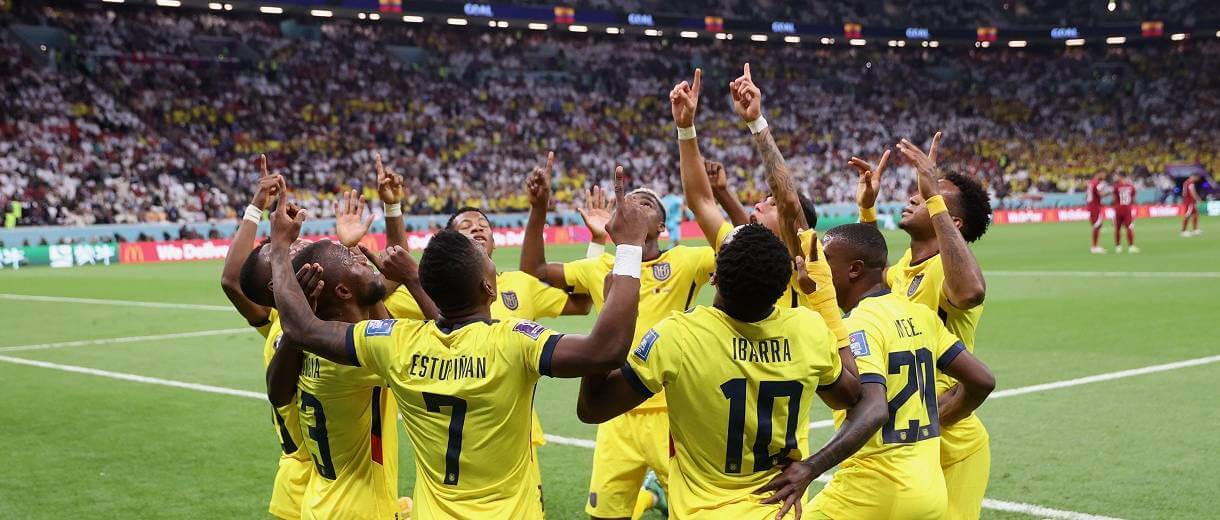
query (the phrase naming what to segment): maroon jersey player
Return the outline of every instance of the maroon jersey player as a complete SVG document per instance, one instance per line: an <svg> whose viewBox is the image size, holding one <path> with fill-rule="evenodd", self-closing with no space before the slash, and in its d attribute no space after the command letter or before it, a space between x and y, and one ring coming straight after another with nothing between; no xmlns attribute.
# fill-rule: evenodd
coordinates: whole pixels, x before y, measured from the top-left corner
<svg viewBox="0 0 1220 520"><path fill-rule="evenodd" d="M1183 237L1195 236L1201 234L1198 223L1198 214L1197 205L1199 200L1198 187L1199 175L1190 175L1182 185L1182 201L1184 218L1181 233ZM1193 223L1193 230L1187 231L1188 223Z"/></svg>
<svg viewBox="0 0 1220 520"><path fill-rule="evenodd" d="M1086 206L1089 213L1089 221L1091 226L1092 238L1092 243L1091 252L1097 254L1104 254L1106 250L1098 245L1101 228L1105 218L1104 209L1102 198L1106 195L1104 183L1104 174L1098 172L1088 181L1085 192L1086 200Z"/></svg>
<svg viewBox="0 0 1220 520"><path fill-rule="evenodd" d="M1137 190L1134 184L1125 176L1121 176L1113 188L1113 204L1115 224L1115 235L1116 253L1122 253L1121 238L1121 233L1125 228L1126 232L1128 245L1127 252L1132 253L1138 253L1139 249L1135 246L1133 233L1135 210L1135 203Z"/></svg>

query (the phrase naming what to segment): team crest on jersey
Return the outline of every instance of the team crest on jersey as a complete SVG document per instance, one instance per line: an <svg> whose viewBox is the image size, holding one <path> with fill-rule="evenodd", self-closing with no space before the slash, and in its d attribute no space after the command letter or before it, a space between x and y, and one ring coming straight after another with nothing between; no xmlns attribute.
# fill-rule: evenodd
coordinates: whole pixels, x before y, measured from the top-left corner
<svg viewBox="0 0 1220 520"><path fill-rule="evenodd" d="M864 356L870 354L869 346L866 337L865 332L861 330L850 334L850 347L853 354L856 357Z"/></svg>
<svg viewBox="0 0 1220 520"><path fill-rule="evenodd" d="M667 261L652 265L652 271L654 278L658 281L666 281L671 275L671 266Z"/></svg>
<svg viewBox="0 0 1220 520"><path fill-rule="evenodd" d="M545 327L532 321L527 320L523 320L514 326L513 330L536 340L546 329Z"/></svg>
<svg viewBox="0 0 1220 520"><path fill-rule="evenodd" d="M633 355L641 361L646 361L655 342L660 337L655 331L650 329L643 337L640 343L633 352Z"/></svg>
<svg viewBox="0 0 1220 520"><path fill-rule="evenodd" d="M510 310L517 310L519 306L519 300L517 294L513 291L505 291L501 293L501 298L504 306Z"/></svg>
<svg viewBox="0 0 1220 520"><path fill-rule="evenodd" d="M379 336L391 336L392 329L397 320L393 319L385 319L383 320L371 320L366 324L365 335L366 337Z"/></svg>
<svg viewBox="0 0 1220 520"><path fill-rule="evenodd" d="M909 298L913 297L915 293L918 289L924 277L924 273L922 273L915 276L912 280L908 288L907 295L908 299Z"/></svg>

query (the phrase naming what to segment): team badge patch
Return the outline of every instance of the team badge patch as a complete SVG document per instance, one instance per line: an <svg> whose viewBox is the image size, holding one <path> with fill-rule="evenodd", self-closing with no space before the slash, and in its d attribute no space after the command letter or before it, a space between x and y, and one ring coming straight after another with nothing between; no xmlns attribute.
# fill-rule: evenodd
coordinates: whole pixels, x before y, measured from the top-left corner
<svg viewBox="0 0 1220 520"><path fill-rule="evenodd" d="M667 261L652 265L652 271L654 278L658 281L666 281L671 275L671 266Z"/></svg>
<svg viewBox="0 0 1220 520"><path fill-rule="evenodd" d="M392 329L397 320L393 319L386 319L384 320L371 320L366 324L365 335L366 337L379 336L391 336Z"/></svg>
<svg viewBox="0 0 1220 520"><path fill-rule="evenodd" d="M501 293L501 299L506 308L510 310L517 310L519 306L519 300L517 294L513 291L506 291Z"/></svg>
<svg viewBox="0 0 1220 520"><path fill-rule="evenodd" d="M870 352L866 336L864 331L857 331L850 334L850 347L854 356L857 357L868 355Z"/></svg>
<svg viewBox="0 0 1220 520"><path fill-rule="evenodd" d="M546 329L544 326L528 320L523 320L514 326L513 330L536 340Z"/></svg>
<svg viewBox="0 0 1220 520"><path fill-rule="evenodd" d="M908 288L907 295L908 299L909 298L913 297L915 293L918 289L925 275L921 273L915 276L912 280Z"/></svg>
<svg viewBox="0 0 1220 520"><path fill-rule="evenodd" d="M655 342L660 336L653 330L649 330L642 338L637 348L633 351L633 355L641 361L646 361Z"/></svg>

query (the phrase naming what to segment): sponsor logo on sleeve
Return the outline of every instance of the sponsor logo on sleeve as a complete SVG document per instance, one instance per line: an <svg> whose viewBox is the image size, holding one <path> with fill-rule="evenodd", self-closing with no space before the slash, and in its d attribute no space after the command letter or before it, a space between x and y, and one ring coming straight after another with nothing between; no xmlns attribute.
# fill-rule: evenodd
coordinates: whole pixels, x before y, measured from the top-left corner
<svg viewBox="0 0 1220 520"><path fill-rule="evenodd" d="M534 340L538 339L543 332L547 330L545 327L532 321L527 320L523 320L514 326L513 330L527 336Z"/></svg>
<svg viewBox="0 0 1220 520"><path fill-rule="evenodd" d="M394 325L397 320L393 319L385 319L383 320L372 320L367 323L365 331L365 337L382 336L390 336Z"/></svg>
<svg viewBox="0 0 1220 520"><path fill-rule="evenodd" d="M649 330L642 338L637 348L633 351L633 355L641 361L647 361L647 359L655 342L659 337L655 330Z"/></svg>
<svg viewBox="0 0 1220 520"><path fill-rule="evenodd" d="M857 331L850 334L850 347L853 354L856 357L864 356L870 353L868 342L864 331Z"/></svg>

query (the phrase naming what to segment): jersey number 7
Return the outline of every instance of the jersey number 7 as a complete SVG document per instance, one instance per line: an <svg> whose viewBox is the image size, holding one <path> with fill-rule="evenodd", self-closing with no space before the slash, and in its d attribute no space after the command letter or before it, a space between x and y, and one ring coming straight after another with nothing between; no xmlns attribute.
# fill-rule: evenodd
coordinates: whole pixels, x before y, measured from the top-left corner
<svg viewBox="0 0 1220 520"><path fill-rule="evenodd" d="M451 416L449 428L449 435L445 459L445 466L444 485L457 485L459 481L460 471L459 465L464 426L464 420L467 408L466 401L457 397L425 392L422 395L427 411L440 413L442 407L451 407Z"/></svg>
<svg viewBox="0 0 1220 520"><path fill-rule="evenodd" d="M763 381L759 383L758 400L756 404L757 428L753 450L753 472L764 471L773 467L779 461L787 458L789 452L797 447L797 423L803 387L799 381ZM729 401L725 473L734 474L743 473L742 463L745 433L747 379L737 378L725 382L720 387L723 394ZM772 417L775 400L781 397L788 397L787 418L784 446L777 454L771 455L768 450L772 435Z"/></svg>

